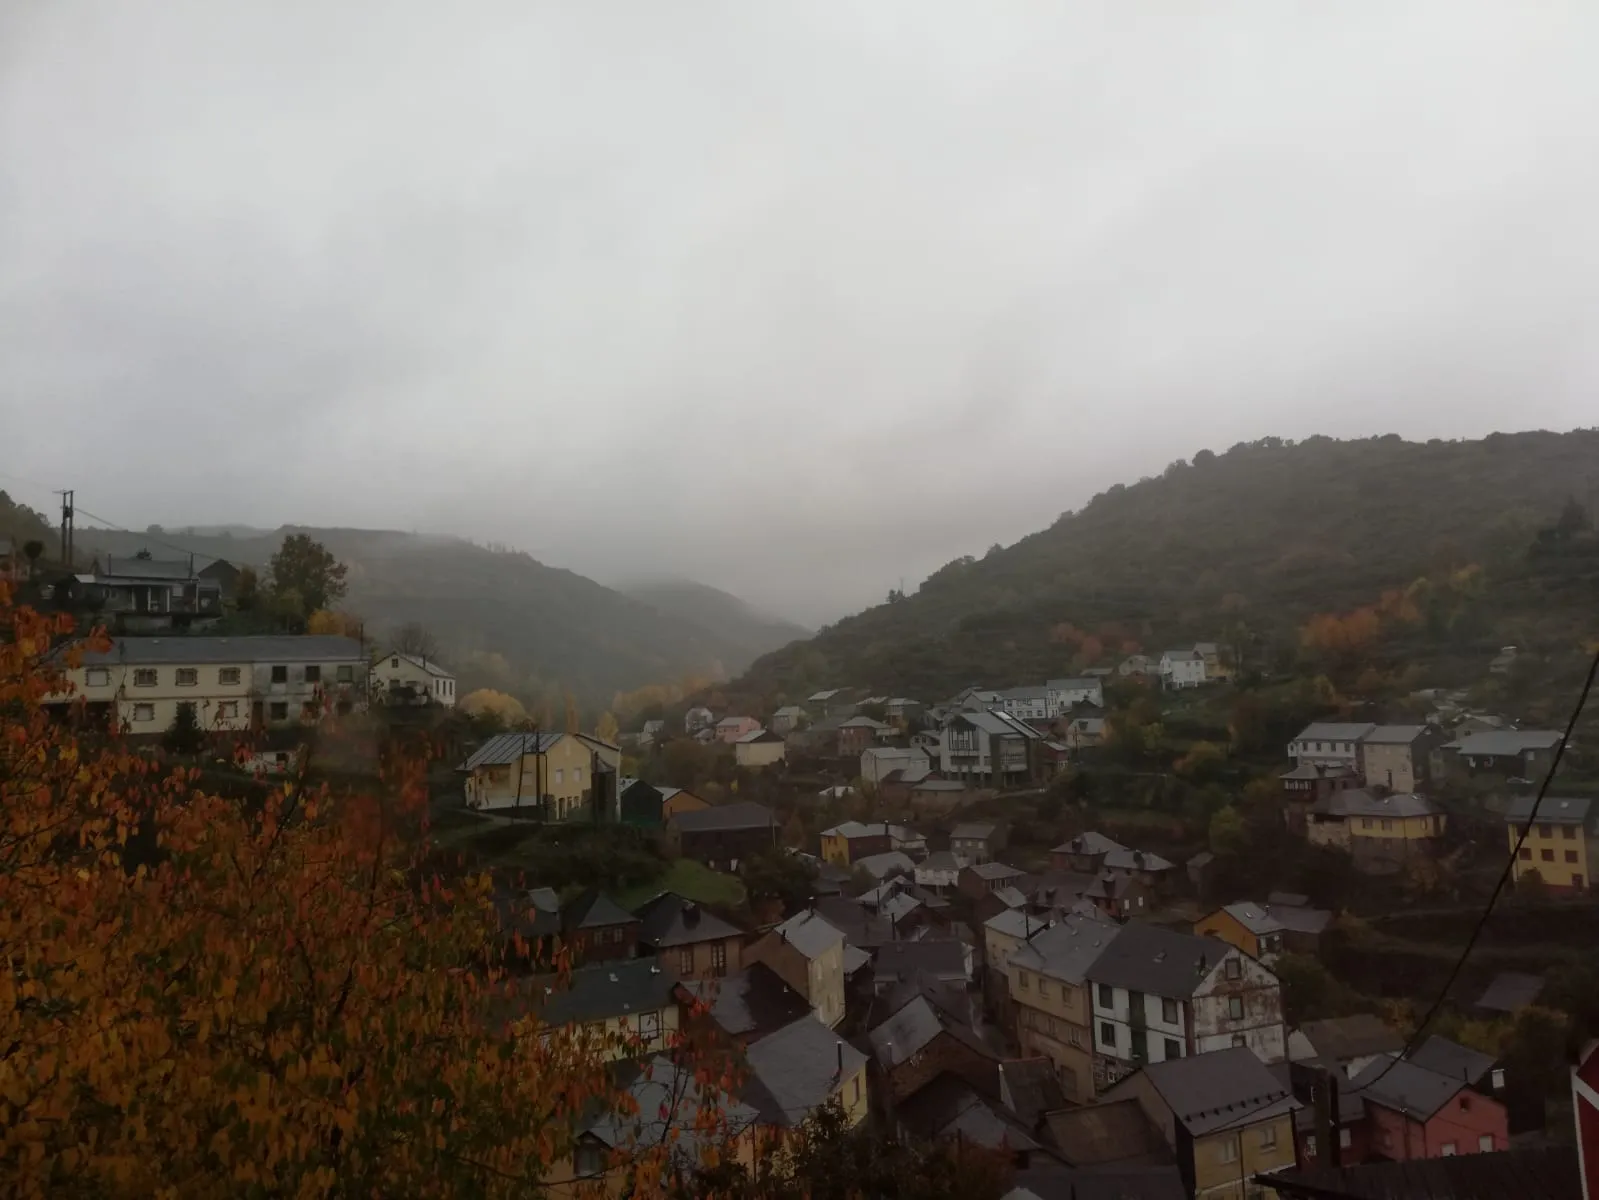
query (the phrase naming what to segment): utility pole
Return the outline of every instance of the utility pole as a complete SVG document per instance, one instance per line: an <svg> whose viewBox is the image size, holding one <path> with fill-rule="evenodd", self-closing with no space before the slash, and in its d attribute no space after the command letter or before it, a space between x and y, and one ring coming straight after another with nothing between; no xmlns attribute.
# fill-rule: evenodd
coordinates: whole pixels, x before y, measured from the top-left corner
<svg viewBox="0 0 1599 1200"><path fill-rule="evenodd" d="M60 543L60 551L63 565L70 569L73 565L74 549L74 502L75 490L57 490L62 499Z"/></svg>

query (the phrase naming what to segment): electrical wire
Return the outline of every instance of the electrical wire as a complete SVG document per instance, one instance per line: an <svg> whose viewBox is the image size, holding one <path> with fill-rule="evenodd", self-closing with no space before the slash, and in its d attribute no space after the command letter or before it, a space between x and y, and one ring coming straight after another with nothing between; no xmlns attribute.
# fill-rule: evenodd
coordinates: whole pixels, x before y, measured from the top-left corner
<svg viewBox="0 0 1599 1200"><path fill-rule="evenodd" d="M210 556L175 544L150 535L145 532L135 531L90 511L78 504L74 504L74 512L86 516L107 526L112 530L132 534L140 537L152 544L187 555L201 553L204 558Z"/></svg>
<svg viewBox="0 0 1599 1200"><path fill-rule="evenodd" d="M1382 1079L1399 1062L1408 1058L1419 1045L1425 1033L1446 1002L1513 871L1521 850L1536 820L1538 811L1549 790L1599 672L1599 652L1595 652L1582 688L1549 768L1545 775L1526 819L1482 914L1476 923L1437 997L1417 1025L1412 1035L1398 1055L1390 1058L1382 1070L1364 1085L1368 1087Z"/></svg>

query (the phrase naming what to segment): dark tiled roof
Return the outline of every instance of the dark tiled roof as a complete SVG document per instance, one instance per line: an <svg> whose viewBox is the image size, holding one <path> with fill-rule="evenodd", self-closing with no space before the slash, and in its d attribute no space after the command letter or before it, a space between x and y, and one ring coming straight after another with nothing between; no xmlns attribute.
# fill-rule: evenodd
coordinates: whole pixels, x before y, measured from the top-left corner
<svg viewBox="0 0 1599 1200"><path fill-rule="evenodd" d="M1495 730L1490 732L1475 733L1459 739L1445 747L1467 757L1517 756L1529 750L1551 750L1563 740L1563 735L1555 731L1525 730Z"/></svg>
<svg viewBox="0 0 1599 1200"><path fill-rule="evenodd" d="M1318 814L1345 817L1401 818L1436 815L1442 810L1426 796L1414 793L1399 793L1377 796L1362 788L1351 788L1338 791L1317 800L1311 811Z"/></svg>
<svg viewBox="0 0 1599 1200"><path fill-rule="evenodd" d="M565 735L558 733L536 733L514 732L497 735L491 738L469 756L460 769L471 770L483 765L503 765L511 763L524 755L545 753Z"/></svg>
<svg viewBox="0 0 1599 1200"><path fill-rule="evenodd" d="M1592 799L1585 797L1559 797L1547 796L1537 805L1536 822L1563 825L1586 825L1590 814ZM1511 801L1504 818L1511 823L1524 824L1532 814L1534 804L1538 799L1534 796L1518 796Z"/></svg>
<svg viewBox="0 0 1599 1200"><path fill-rule="evenodd" d="M1162 1164L1172 1162L1172 1153L1160 1131L1150 1120L1136 1099L1131 1098L1051 1112L1045 1117L1048 1140L1069 1165L1083 1167L1113 1163Z"/></svg>
<svg viewBox="0 0 1599 1200"><path fill-rule="evenodd" d="M949 938L927 938L922 940L891 942L878 948L875 961L875 975L878 979L903 978L919 974L946 980L965 977L966 947L960 940Z"/></svg>
<svg viewBox="0 0 1599 1200"><path fill-rule="evenodd" d="M1037 1128L1037 1121L1046 1113L1065 1108L1067 1100L1053 1064L1043 1057L1004 1060L998 1067L1000 1098L1010 1113L1029 1129Z"/></svg>
<svg viewBox="0 0 1599 1200"><path fill-rule="evenodd" d="M1514 972L1502 972L1495 976L1477 1003L1478 1008L1507 1013L1512 1013L1535 1003L1544 986L1544 979L1540 976Z"/></svg>
<svg viewBox="0 0 1599 1200"><path fill-rule="evenodd" d="M364 662L366 657L358 640L328 635L283 636L263 635L221 637L181 636L113 638L107 650L92 650L80 647L82 667L126 664L285 663Z"/></svg>
<svg viewBox="0 0 1599 1200"><path fill-rule="evenodd" d="M731 804L678 813L670 818L670 825L680 832L699 832L726 831L776 827L776 816L771 810L755 802L744 801Z"/></svg>
<svg viewBox="0 0 1599 1200"><path fill-rule="evenodd" d="M1190 997L1209 972L1232 948L1213 939L1173 931L1142 923L1133 923L1122 927L1088 969L1088 980L1168 998Z"/></svg>
<svg viewBox="0 0 1599 1200"><path fill-rule="evenodd" d="M1496 1061L1492 1056L1469 1048L1437 1035L1431 1035L1409 1055L1408 1061L1415 1065L1438 1073L1457 1081L1475 1083L1490 1072Z"/></svg>
<svg viewBox="0 0 1599 1200"><path fill-rule="evenodd" d="M1301 1170L1291 1169L1270 1176L1271 1185L1287 1200L1529 1200L1582 1200L1581 1175L1575 1146L1555 1146L1395 1162L1369 1163L1342 1169Z"/></svg>
<svg viewBox="0 0 1599 1200"><path fill-rule="evenodd" d="M552 888L537 888L523 893L502 893L496 896L494 901L502 933L508 935L517 934L525 939L533 940L558 934L561 930L559 898Z"/></svg>
<svg viewBox="0 0 1599 1200"><path fill-rule="evenodd" d="M641 923L640 940L653 948L664 949L741 936L742 931L716 914L705 909L702 905L671 892L662 892L642 906L637 914Z"/></svg>
<svg viewBox="0 0 1599 1200"><path fill-rule="evenodd" d="M1305 1022L1300 1029L1320 1058L1338 1062L1380 1054L1396 1053L1404 1047L1405 1039L1374 1014L1357 1014L1352 1016Z"/></svg>
<svg viewBox="0 0 1599 1200"><path fill-rule="evenodd" d="M898 1105L897 1116L922 1137L930 1140L953 1137L991 1149L1007 1147L1013 1152L1039 1149L1038 1143L1021 1125L983 1097L967 1081L944 1072Z"/></svg>
<svg viewBox="0 0 1599 1200"><path fill-rule="evenodd" d="M546 1023L556 1025L578 1022L587 1022L660 1010L673 1004L678 978L655 957L599 964L571 972L569 984L565 989L555 979L538 979L531 982L535 1010L539 1008Z"/></svg>
<svg viewBox="0 0 1599 1200"><path fill-rule="evenodd" d="M1423 1121L1428 1120L1469 1084L1460 1078L1453 1078L1403 1059L1395 1061L1389 1056L1383 1056L1370 1063L1352 1079L1352 1083L1366 1101L1416 1117Z"/></svg>
<svg viewBox="0 0 1599 1200"><path fill-rule="evenodd" d="M1248 1047L1234 1047L1145 1066L1141 1070L1176 1118L1195 1138L1227 1129L1250 1126L1296 1110L1302 1106Z"/></svg>
<svg viewBox="0 0 1599 1200"><path fill-rule="evenodd" d="M689 981L683 985L692 995L709 1004L711 1017L724 1032L736 1036L761 1036L775 1031L810 1013L810 1005L801 994L787 984L765 964L755 963L745 969L717 980Z"/></svg>
<svg viewBox="0 0 1599 1200"><path fill-rule="evenodd" d="M745 1054L751 1071L776 1107L759 1103L767 1097L752 1097L767 1123L789 1126L799 1125L812 1110L827 1101L843 1079L847 1079L866 1063L865 1055L812 1015L807 1015L750 1045Z"/></svg>
<svg viewBox="0 0 1599 1200"><path fill-rule="evenodd" d="M639 920L633 914L622 908L605 893L595 888L585 890L567 906L562 915L563 928L570 931L629 924Z"/></svg>

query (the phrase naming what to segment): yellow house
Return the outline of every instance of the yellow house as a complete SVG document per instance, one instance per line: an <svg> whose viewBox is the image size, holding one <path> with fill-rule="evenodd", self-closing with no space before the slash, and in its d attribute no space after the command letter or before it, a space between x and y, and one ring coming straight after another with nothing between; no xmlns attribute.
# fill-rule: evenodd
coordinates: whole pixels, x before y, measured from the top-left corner
<svg viewBox="0 0 1599 1200"><path fill-rule="evenodd" d="M1516 844L1533 811L1534 797L1517 797L1505 815L1508 850L1514 854L1514 881L1518 883L1535 876L1548 888L1565 891L1584 891L1592 885L1594 865L1599 864L1599 839L1596 835L1591 800L1587 798L1544 797L1519 852Z"/></svg>
<svg viewBox="0 0 1599 1200"><path fill-rule="evenodd" d="M816 1109L833 1100L841 1106L850 1127L858 1126L868 1115L867 1057L812 1015L807 1015L751 1044L744 1052L754 1086L747 1088L744 1096L760 1110L762 1124L777 1129L791 1129L800 1125Z"/></svg>
<svg viewBox="0 0 1599 1200"><path fill-rule="evenodd" d="M1042 1056L1051 1061L1068 1100L1078 1103L1090 1102L1094 1096L1092 995L1085 974L1116 934L1118 927L1087 916L1072 915L1036 934L1009 954L1006 970L1009 995L1015 1006L1016 1031L1023 1057Z"/></svg>
<svg viewBox="0 0 1599 1200"><path fill-rule="evenodd" d="M1327 794L1313 804L1307 816L1306 836L1312 844L1329 846L1352 854L1357 869L1371 874L1395 870L1412 857L1435 854L1446 827L1446 815L1428 798L1415 792L1377 795L1365 789L1351 788Z"/></svg>
<svg viewBox="0 0 1599 1200"><path fill-rule="evenodd" d="M734 744L736 765L749 768L761 768L785 762L786 744L782 737L765 729L758 729L741 736Z"/></svg>
<svg viewBox="0 0 1599 1200"><path fill-rule="evenodd" d="M1014 1030L1015 1009L1011 1001L1008 971L1009 957L1032 936L1048 926L1044 919L1030 915L1023 909L1006 909L984 923L985 993L990 1009L997 1014L1000 1024L1007 1030Z"/></svg>
<svg viewBox="0 0 1599 1200"><path fill-rule="evenodd" d="M572 971L564 984L552 977L541 977L530 982L530 1009L546 1026L577 1030L582 1036L603 1041L606 1061L641 1057L668 1049L681 1024L678 978L656 956L636 959L610 961Z"/></svg>
<svg viewBox="0 0 1599 1200"><path fill-rule="evenodd" d="M466 775L465 792L467 807L489 810L522 810L539 812L545 820L595 819L593 793L596 771L609 765L601 749L607 745L581 734L516 732L498 735L490 739L467 759L460 769ZM600 813L597 819L604 819L610 814Z"/></svg>
<svg viewBox="0 0 1599 1200"><path fill-rule="evenodd" d="M81 650L79 664L62 672L70 689L51 697L50 704L83 703L87 720L131 734L161 734L172 728L181 709L188 709L201 729L225 732L316 722L327 714L365 707L367 676L366 657L358 640L336 636L260 636L235 637L179 636L115 638L107 650Z"/></svg>
<svg viewBox="0 0 1599 1200"><path fill-rule="evenodd" d="M792 916L745 950L745 964L762 962L810 1004L815 1017L827 1028L835 1027L845 1014L844 965L845 938L840 930L814 911L806 910Z"/></svg>
<svg viewBox="0 0 1599 1200"><path fill-rule="evenodd" d="M1302 1106L1247 1047L1236 1047L1150 1064L1117 1084L1104 1095L1107 1102L1135 1098L1177 1155L1177 1164L1188 1192L1198 1200L1270 1200L1278 1193L1257 1183L1256 1176L1296 1166L1293 1114Z"/></svg>

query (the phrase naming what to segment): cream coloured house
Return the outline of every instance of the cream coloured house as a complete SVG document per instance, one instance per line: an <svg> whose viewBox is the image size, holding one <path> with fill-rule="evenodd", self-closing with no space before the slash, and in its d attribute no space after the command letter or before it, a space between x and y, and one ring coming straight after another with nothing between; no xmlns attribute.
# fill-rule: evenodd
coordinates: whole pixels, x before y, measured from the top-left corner
<svg viewBox="0 0 1599 1200"><path fill-rule="evenodd" d="M391 704L431 704L454 708L456 701L456 677L439 663L420 656L391 651L387 656L376 661L370 671L371 698L374 703Z"/></svg>
<svg viewBox="0 0 1599 1200"><path fill-rule="evenodd" d="M616 798L614 791L599 796L600 812L595 811L597 776L609 776L609 787L615 788L615 765L611 760L620 754L613 746L581 734L518 732L496 735L476 750L458 769L465 775L464 792L468 808L494 810L521 809L549 821L610 819Z"/></svg>
<svg viewBox="0 0 1599 1200"><path fill-rule="evenodd" d="M269 636L229 637L193 636L115 638L107 650L79 650L77 664L63 670L68 689L54 696L53 703L84 702L86 715L130 734L161 734L174 726L181 708L189 705L201 729L230 731L313 722L332 712L348 712L366 705L368 660L359 641L341 636Z"/></svg>

